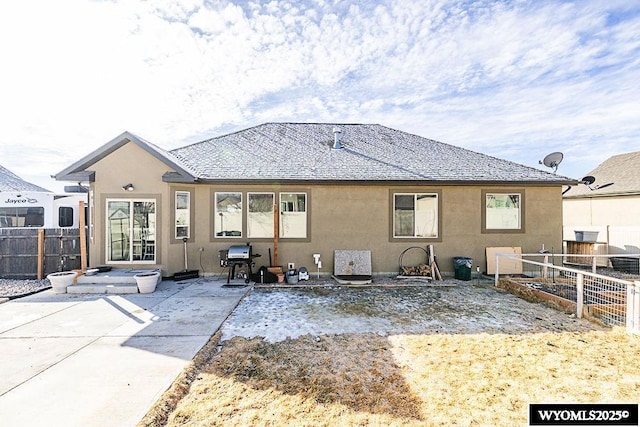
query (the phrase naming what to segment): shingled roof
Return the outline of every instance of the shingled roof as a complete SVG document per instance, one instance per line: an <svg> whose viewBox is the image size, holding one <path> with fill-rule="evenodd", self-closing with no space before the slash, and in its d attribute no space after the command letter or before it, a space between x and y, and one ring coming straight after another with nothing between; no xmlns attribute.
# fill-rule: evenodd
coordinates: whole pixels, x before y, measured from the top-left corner
<svg viewBox="0 0 640 427"><path fill-rule="evenodd" d="M170 155L178 159L202 182L212 181L254 182L258 180L274 181L367 182L377 181L471 183L502 183L574 184L575 180L547 172L376 124L294 123L267 123L169 151ZM340 128L342 149L332 149L334 138L333 128Z"/></svg>
<svg viewBox="0 0 640 427"><path fill-rule="evenodd" d="M583 198L600 197L620 195L636 195L640 194L640 151L623 154L614 155L602 163L586 175L596 178L592 185L579 185L571 188L565 193L564 198ZM598 187L612 183L612 184L602 188Z"/></svg>
<svg viewBox="0 0 640 427"><path fill-rule="evenodd" d="M28 182L24 180L12 172L0 165L0 191L8 191L12 192L19 191L44 192L50 192L49 190L45 189L34 184Z"/></svg>

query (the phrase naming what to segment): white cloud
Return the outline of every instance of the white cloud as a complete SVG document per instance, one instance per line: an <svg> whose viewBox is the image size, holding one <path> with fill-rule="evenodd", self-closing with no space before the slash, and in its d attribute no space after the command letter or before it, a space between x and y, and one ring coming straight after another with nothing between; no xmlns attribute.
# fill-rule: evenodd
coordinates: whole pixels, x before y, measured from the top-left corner
<svg viewBox="0 0 640 427"><path fill-rule="evenodd" d="M402 2L293 1L243 2L193 0L179 1L43 2L6 2L0 5L0 53L4 66L0 79L0 163L6 166L17 159L33 165L33 172L49 176L126 129L167 148L266 121L330 121L375 122L534 166L549 151L565 151L566 157L558 172L578 177L612 154L633 150L640 133L637 117L640 17L639 7L624 1L486 1L406 0ZM17 146L56 147L45 162L40 155L17 151Z"/></svg>

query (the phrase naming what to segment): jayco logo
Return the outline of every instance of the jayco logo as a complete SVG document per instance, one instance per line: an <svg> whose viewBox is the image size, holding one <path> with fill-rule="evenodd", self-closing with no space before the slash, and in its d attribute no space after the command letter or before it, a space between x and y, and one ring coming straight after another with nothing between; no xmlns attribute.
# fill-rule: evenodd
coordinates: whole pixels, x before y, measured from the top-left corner
<svg viewBox="0 0 640 427"><path fill-rule="evenodd" d="M13 199L9 198L3 203L12 204L29 204L38 203L37 199L29 198L21 198Z"/></svg>

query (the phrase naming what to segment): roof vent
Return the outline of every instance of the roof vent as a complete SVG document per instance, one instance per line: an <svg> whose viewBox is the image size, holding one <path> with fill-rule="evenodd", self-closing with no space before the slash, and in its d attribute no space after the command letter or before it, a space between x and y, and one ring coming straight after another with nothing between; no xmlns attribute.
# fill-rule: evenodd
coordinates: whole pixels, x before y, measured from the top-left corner
<svg viewBox="0 0 640 427"><path fill-rule="evenodd" d="M334 138L334 142L332 146L332 149L337 150L337 149L341 149L343 148L340 142L342 136L342 132L340 128L336 127L333 128Z"/></svg>

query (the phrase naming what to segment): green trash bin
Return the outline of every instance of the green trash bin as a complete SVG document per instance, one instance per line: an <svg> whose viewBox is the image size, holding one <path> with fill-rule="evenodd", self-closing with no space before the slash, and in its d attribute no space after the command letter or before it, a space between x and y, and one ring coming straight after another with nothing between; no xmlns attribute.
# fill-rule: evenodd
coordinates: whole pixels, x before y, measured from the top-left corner
<svg viewBox="0 0 640 427"><path fill-rule="evenodd" d="M473 262L473 258L463 257L453 257L454 269L454 275L455 279L464 280L471 280L471 275Z"/></svg>

